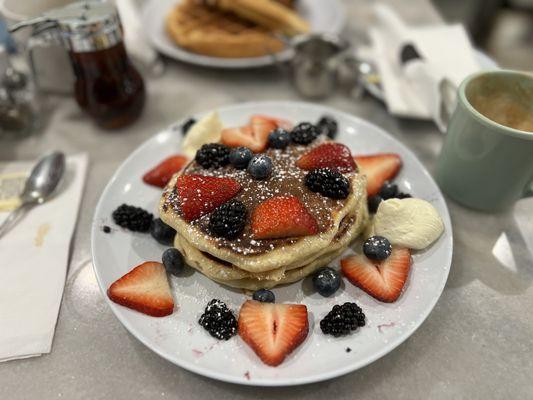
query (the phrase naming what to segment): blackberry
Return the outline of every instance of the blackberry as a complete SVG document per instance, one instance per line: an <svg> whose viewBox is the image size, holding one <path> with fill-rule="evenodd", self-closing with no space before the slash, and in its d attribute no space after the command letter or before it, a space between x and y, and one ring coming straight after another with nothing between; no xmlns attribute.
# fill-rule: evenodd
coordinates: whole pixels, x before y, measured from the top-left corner
<svg viewBox="0 0 533 400"><path fill-rule="evenodd" d="M355 303L347 302L342 305L335 305L332 309L320 322L320 327L323 333L332 335L336 337L347 335L361 327L365 325L365 315L360 307Z"/></svg>
<svg viewBox="0 0 533 400"><path fill-rule="evenodd" d="M332 139L336 137L338 130L338 124L336 120L330 116L325 115L321 117L321 119L317 122L317 126L320 133L325 135Z"/></svg>
<svg viewBox="0 0 533 400"><path fill-rule="evenodd" d="M204 312L199 319L199 324L207 330L211 336L221 340L228 340L237 333L237 321L231 310L229 310L225 303L217 299L212 299L207 305Z"/></svg>
<svg viewBox="0 0 533 400"><path fill-rule="evenodd" d="M368 198L368 208L370 213L374 214L376 213L379 206L379 204L384 200L378 195L373 195Z"/></svg>
<svg viewBox="0 0 533 400"><path fill-rule="evenodd" d="M308 122L303 122L294 127L290 135L293 142L297 144L306 145L310 143L316 139L320 133L316 126Z"/></svg>
<svg viewBox="0 0 533 400"><path fill-rule="evenodd" d="M392 182L388 181L385 181L380 189L379 194L382 199L386 200L391 198L395 198L398 194L399 193L398 186Z"/></svg>
<svg viewBox="0 0 533 400"><path fill-rule="evenodd" d="M318 169L314 169L305 176L305 184L311 191L320 193L324 196L334 199L344 199L348 197L350 190L350 185L349 180L340 173L327 168L320 168Z"/></svg>
<svg viewBox="0 0 533 400"><path fill-rule="evenodd" d="M193 118L190 118L184 122L181 127L181 131L184 136L188 133L189 129L197 122L197 120Z"/></svg>
<svg viewBox="0 0 533 400"><path fill-rule="evenodd" d="M396 196L396 198L400 199L411 198L412 198L412 195L408 193L403 192L399 192Z"/></svg>
<svg viewBox="0 0 533 400"><path fill-rule="evenodd" d="M141 208L125 204L121 204L112 214L112 217L115 223L120 226L124 228L128 229L132 231L144 232L148 232L153 218L153 215L147 211Z"/></svg>
<svg viewBox="0 0 533 400"><path fill-rule="evenodd" d="M227 239L234 239L244 230L246 219L246 208L241 201L233 199L219 206L211 215L209 219L209 231L215 236L223 237Z"/></svg>
<svg viewBox="0 0 533 400"><path fill-rule="evenodd" d="M212 143L208 144L204 144L196 153L195 160L199 164L205 169L212 168L216 169L224 166L229 163L229 159L230 149L226 145L218 143Z"/></svg>

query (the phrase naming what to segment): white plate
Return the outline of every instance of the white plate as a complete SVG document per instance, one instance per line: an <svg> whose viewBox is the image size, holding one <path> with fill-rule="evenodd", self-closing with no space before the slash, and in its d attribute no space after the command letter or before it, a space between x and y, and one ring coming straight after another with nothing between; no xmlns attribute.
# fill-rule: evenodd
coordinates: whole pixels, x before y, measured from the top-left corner
<svg viewBox="0 0 533 400"><path fill-rule="evenodd" d="M435 182L413 153L381 129L354 116L321 106L294 102L261 102L235 105L218 110L223 121L228 126L244 124L252 114L260 113L298 121L315 121L323 114L331 114L339 121L340 131L338 140L351 148L354 154L382 152L395 152L401 155L404 166L397 180L403 190L433 203L444 220L445 233L433 246L423 253L414 255L414 263L404 293L396 303L388 304L379 302L346 281L332 298L324 298L312 291L309 279L273 290L278 302L306 303L310 312L310 332L304 343L279 366L275 368L264 365L248 346L237 336L227 341L217 341L199 326L197 321L208 301L213 298L222 299L237 313L241 304L249 297L213 282L191 268L182 278L171 277L171 283L178 308L173 315L163 318L153 318L107 301L117 317L130 332L148 347L166 359L186 369L215 379L242 384L277 386L303 384L332 378L358 369L385 355L409 337L421 324L433 308L445 286L452 258L452 229L446 204ZM103 192L95 213L92 229L92 250L95 273L104 296L111 283L142 262L149 260L160 260L164 247L157 244L148 234L135 234L117 228L112 222L111 213L119 204L126 203L156 211L161 191L140 181L146 170L167 156L179 151L181 136L179 123L146 141L119 168ZM352 335L336 339L322 334L318 323L334 304L356 301L363 309L367 317L367 325ZM111 234L104 234L101 229L104 223L116 228ZM338 260L330 265L338 267Z"/></svg>
<svg viewBox="0 0 533 400"><path fill-rule="evenodd" d="M165 18L171 9L180 0L150 0L143 10L142 21L148 35L155 48L169 57L182 61L202 66L211 67L235 69L260 67L274 64L273 56L266 56L247 58L222 58L206 56L191 52L175 44L167 35L164 25ZM324 32L336 34L340 33L345 23L345 11L339 0L298 0L298 13L310 23L312 32ZM290 55L288 51L283 51L276 56L281 61L287 60Z"/></svg>

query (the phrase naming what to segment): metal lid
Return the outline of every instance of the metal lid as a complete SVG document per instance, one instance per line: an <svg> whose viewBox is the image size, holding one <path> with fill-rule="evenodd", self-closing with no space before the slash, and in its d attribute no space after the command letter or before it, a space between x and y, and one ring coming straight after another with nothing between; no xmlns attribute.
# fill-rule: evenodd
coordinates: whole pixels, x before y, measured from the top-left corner
<svg viewBox="0 0 533 400"><path fill-rule="evenodd" d="M13 27L12 30L17 30L22 27L27 26L34 26L37 33L52 29L57 32L65 45L68 49L76 52L93 51L108 48L122 41L122 33L119 16L117 10L112 4L92 1L81 1L69 5L65 7L51 10L32 20L20 23Z"/></svg>

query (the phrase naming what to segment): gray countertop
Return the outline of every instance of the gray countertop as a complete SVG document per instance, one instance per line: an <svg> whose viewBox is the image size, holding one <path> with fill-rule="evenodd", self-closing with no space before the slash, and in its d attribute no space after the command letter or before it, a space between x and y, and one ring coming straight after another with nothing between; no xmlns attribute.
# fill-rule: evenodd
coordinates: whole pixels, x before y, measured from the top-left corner
<svg viewBox="0 0 533 400"><path fill-rule="evenodd" d="M114 133L101 131L94 127L71 99L51 99L53 110L45 133L20 142L0 142L0 160L33 159L47 150L58 149L71 153L86 151L90 154L90 167L76 233L73 239L71 261L51 355L0 364L0 399L152 399L157 398L198 399L292 398L309 400L326 398L347 399L452 399L503 398L524 399L533 397L533 263L511 213L489 215L470 211L448 200L454 228L454 256L450 276L442 297L424 324L404 343L391 353L363 369L331 381L291 388L255 388L223 383L192 374L162 359L130 335L105 304L92 271L89 233L95 205L106 183L120 163L142 142L174 121L190 114L226 104L250 100L299 99L276 69L241 72L202 69L169 61L166 74L161 78L148 81L149 101L141 119L129 129ZM382 104L368 97L357 103L338 94L323 103L367 119L383 128L410 147L431 171L443 137L431 123L396 119L388 115ZM403 13L412 21L434 21L438 18L428 2L411 0L401 2ZM366 24L370 0L346 0L352 32L363 29ZM505 234L517 268L506 268L493 254L493 247Z"/></svg>

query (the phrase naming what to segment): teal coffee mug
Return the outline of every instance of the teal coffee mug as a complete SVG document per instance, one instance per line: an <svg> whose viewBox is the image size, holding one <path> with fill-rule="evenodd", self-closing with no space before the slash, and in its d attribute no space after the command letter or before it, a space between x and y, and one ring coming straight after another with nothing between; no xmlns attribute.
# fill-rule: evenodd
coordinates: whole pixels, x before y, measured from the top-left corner
<svg viewBox="0 0 533 400"><path fill-rule="evenodd" d="M515 71L498 70L476 73L466 78L461 84L458 90L457 105L448 125L446 137L436 166L435 177L440 187L449 197L466 206L483 211L498 211L508 209L520 198L533 195L531 186L533 179L533 74Z"/></svg>

